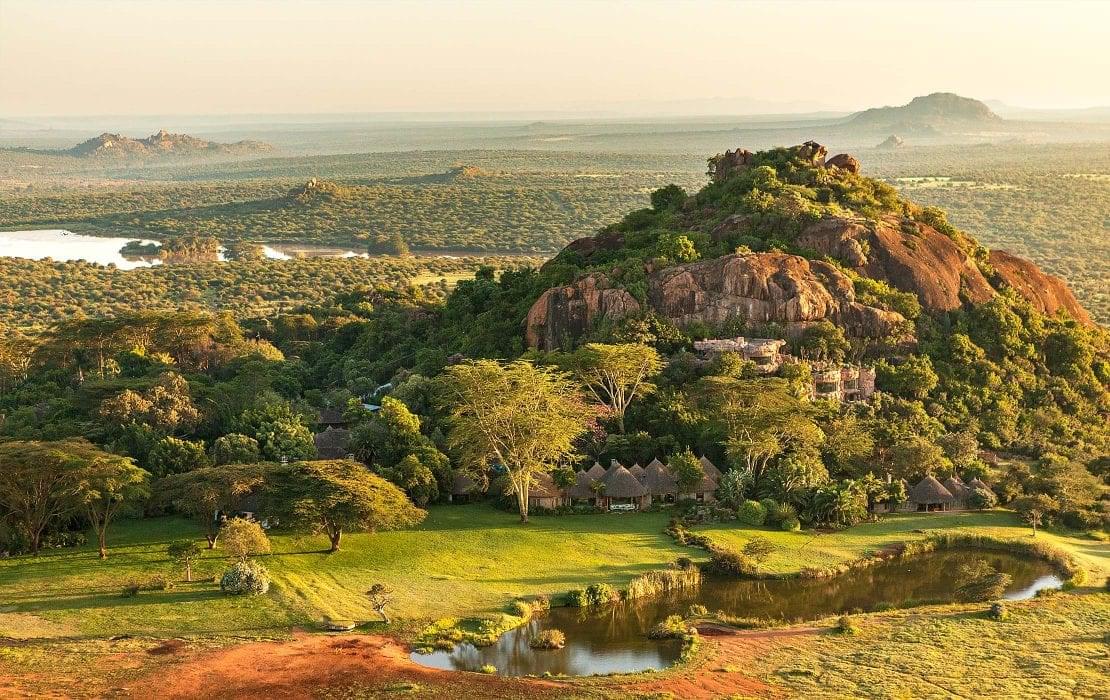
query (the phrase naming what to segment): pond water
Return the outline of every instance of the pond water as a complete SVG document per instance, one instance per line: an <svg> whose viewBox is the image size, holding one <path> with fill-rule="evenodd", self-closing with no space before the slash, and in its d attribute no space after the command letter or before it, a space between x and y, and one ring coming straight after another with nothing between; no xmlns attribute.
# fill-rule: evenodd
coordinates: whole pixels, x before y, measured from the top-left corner
<svg viewBox="0 0 1110 700"><path fill-rule="evenodd" d="M119 250L133 238L106 237L80 234L60 229L26 231L0 231L0 257L12 257L30 259L43 259L50 258L56 261L69 261L82 260L103 265L113 264L120 269L131 269L161 264L157 257L145 256L123 256ZM262 245L266 258L284 260L302 257L322 257L335 258L370 257L367 253L355 251L347 247L291 243L271 243ZM428 254L437 257L457 257L468 254L458 251L444 251ZM157 242L143 239L143 243Z"/></svg>
<svg viewBox="0 0 1110 700"><path fill-rule="evenodd" d="M412 659L419 664L443 669L475 671L488 664L497 668L499 674L511 676L552 674L587 675L662 669L676 662L682 650L679 640L649 640L645 634L668 615L684 613L692 603L704 605L711 613L720 610L734 616L802 620L855 611L954 600L954 591L960 584L957 571L961 564L982 560L1014 578L1004 597L1013 600L1031 598L1039 589L1059 587L1062 583L1047 563L1003 553L973 550L961 550L932 553L902 560L894 560L831 578L817 579L747 580L706 578L699 589L589 610L574 608L555 608L522 627L505 633L494 646L479 648L462 643L450 651L438 651L428 654L412 653ZM554 628L565 632L568 644L561 650L532 650L528 643L538 631Z"/></svg>

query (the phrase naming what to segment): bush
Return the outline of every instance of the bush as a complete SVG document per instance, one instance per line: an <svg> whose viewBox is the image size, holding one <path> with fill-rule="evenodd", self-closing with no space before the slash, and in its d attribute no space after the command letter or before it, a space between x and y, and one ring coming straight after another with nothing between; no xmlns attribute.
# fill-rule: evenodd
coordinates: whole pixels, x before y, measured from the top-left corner
<svg viewBox="0 0 1110 700"><path fill-rule="evenodd" d="M587 607L589 604L585 591L581 589L572 589L566 595L566 599L568 607Z"/></svg>
<svg viewBox="0 0 1110 700"><path fill-rule="evenodd" d="M699 569L694 567L680 569L674 568L650 571L640 575L630 581L626 593L626 598L633 599L655 596L671 591L695 588L701 584L701 573Z"/></svg>
<svg viewBox="0 0 1110 700"><path fill-rule="evenodd" d="M521 600L514 600L509 606L510 613L520 617L527 618L531 616L532 612L532 608L530 604Z"/></svg>
<svg viewBox="0 0 1110 700"><path fill-rule="evenodd" d="M849 635L854 635L859 632L859 628L856 624L855 620L849 615L842 615L838 620L834 630L839 633Z"/></svg>
<svg viewBox="0 0 1110 700"><path fill-rule="evenodd" d="M237 595L258 595L266 593L270 586L270 580L267 570L262 565L249 561L244 562L238 562L224 573L220 581L220 589L226 593Z"/></svg>
<svg viewBox="0 0 1110 700"><path fill-rule="evenodd" d="M753 577L758 575L758 568L755 562L743 554L734 550L718 547L712 551L708 568L716 574L734 576Z"/></svg>
<svg viewBox="0 0 1110 700"><path fill-rule="evenodd" d="M686 617L691 618L696 618L705 617L708 613L706 606L699 604L691 604L688 609Z"/></svg>
<svg viewBox="0 0 1110 700"><path fill-rule="evenodd" d="M779 525L780 530L788 532L799 532L801 528L800 520L796 516L792 516L781 521Z"/></svg>
<svg viewBox="0 0 1110 700"><path fill-rule="evenodd" d="M593 606L611 603L619 600L619 594L613 587L605 583L590 584L585 590L587 604Z"/></svg>
<svg viewBox="0 0 1110 700"><path fill-rule="evenodd" d="M141 589L141 584L134 581L130 581L122 587L121 597L127 598L136 597Z"/></svg>
<svg viewBox="0 0 1110 700"><path fill-rule="evenodd" d="M677 615L670 615L664 620L656 625L649 631L647 636L652 639L662 639L681 638L685 637L688 632L687 625L681 616Z"/></svg>
<svg viewBox="0 0 1110 700"><path fill-rule="evenodd" d="M675 567L681 570L695 568L695 564L693 560L689 557L682 556L677 558L675 562Z"/></svg>
<svg viewBox="0 0 1110 700"><path fill-rule="evenodd" d="M997 602L992 604L988 612L988 617L993 620L1000 621L1005 621L1009 616L1009 612L1003 603Z"/></svg>
<svg viewBox="0 0 1110 700"><path fill-rule="evenodd" d="M497 674L497 668L491 664L487 664L482 666L479 670L481 673L488 674Z"/></svg>
<svg viewBox="0 0 1110 700"><path fill-rule="evenodd" d="M775 524L779 521L775 516L779 510L779 504L774 498L764 498L759 501L765 513L764 524Z"/></svg>
<svg viewBox="0 0 1110 700"><path fill-rule="evenodd" d="M564 647L566 643L566 636L561 630L555 629L548 629L540 632L531 638L530 647L534 649L544 649L549 650L560 649Z"/></svg>
<svg viewBox="0 0 1110 700"><path fill-rule="evenodd" d="M743 523L754 526L759 526L764 524L767 515L766 511L760 502L752 500L747 500L742 504L738 510L737 515L738 520Z"/></svg>
<svg viewBox="0 0 1110 700"><path fill-rule="evenodd" d="M146 583L144 587L148 590L169 590L173 588L173 584L167 576L160 574L155 574Z"/></svg>

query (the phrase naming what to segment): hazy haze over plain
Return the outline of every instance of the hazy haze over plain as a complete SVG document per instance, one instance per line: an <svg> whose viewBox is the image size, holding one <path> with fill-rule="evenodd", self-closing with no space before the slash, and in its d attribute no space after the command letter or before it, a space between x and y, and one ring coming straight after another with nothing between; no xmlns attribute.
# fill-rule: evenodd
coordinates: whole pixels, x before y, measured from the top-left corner
<svg viewBox="0 0 1110 700"><path fill-rule="evenodd" d="M942 90L1029 107L1078 107L1110 104L1109 2L750 3L606 2L388 2L251 0L0 0L0 116L115 114L192 114L492 111L654 113L756 113L858 108L903 103L918 94Z"/></svg>

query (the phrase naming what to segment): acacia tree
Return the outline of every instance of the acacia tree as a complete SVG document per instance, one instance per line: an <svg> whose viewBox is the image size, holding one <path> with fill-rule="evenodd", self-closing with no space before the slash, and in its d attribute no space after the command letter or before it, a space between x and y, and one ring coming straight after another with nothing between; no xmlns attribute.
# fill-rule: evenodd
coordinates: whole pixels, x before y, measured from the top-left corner
<svg viewBox="0 0 1110 700"><path fill-rule="evenodd" d="M394 590L381 583L375 583L366 592L372 608L376 612L382 617L383 622L389 625L390 621L385 609L391 604L394 596Z"/></svg>
<svg viewBox="0 0 1110 700"><path fill-rule="evenodd" d="M414 506L402 490L390 482L371 472L363 465L352 460L320 460L279 465L267 478L264 502L265 513L279 517L283 525L308 528L314 532L326 532L330 543L329 553L339 551L343 532L389 530L416 525L424 519L426 512Z"/></svg>
<svg viewBox="0 0 1110 700"><path fill-rule="evenodd" d="M251 556L271 552L271 544L265 532L256 521L235 517L228 520L221 529L221 546L232 557L245 563Z"/></svg>
<svg viewBox="0 0 1110 700"><path fill-rule="evenodd" d="M628 407L636 397L648 394L655 388L650 380L659 374L663 365L658 352L650 346L635 343L611 344L590 343L584 346L573 355L573 368L575 374L586 388L601 404L606 406L617 422L619 433L625 433L625 415Z"/></svg>
<svg viewBox="0 0 1110 700"><path fill-rule="evenodd" d="M448 442L465 467L482 468L494 462L506 470L512 493L516 496L521 522L528 523L529 492L534 474L549 472L574 454L573 442L584 432L588 416L580 395L571 381L564 375L552 369L538 367L524 360L506 364L491 360L481 360L455 365L447 369L443 378L445 402L449 411L450 426Z"/></svg>
<svg viewBox="0 0 1110 700"><path fill-rule="evenodd" d="M134 466L130 459L104 452L82 438L53 442L16 442L0 443L0 511L8 524L25 536L33 554L38 555L42 537L47 529L77 511L83 510L96 530L102 558L106 556L105 535L108 525L124 504L146 496L146 472Z"/></svg>
<svg viewBox="0 0 1110 700"><path fill-rule="evenodd" d="M196 561L200 559L202 553L202 549L195 541L189 540L178 540L170 544L167 549L167 553L170 558L177 562L184 568L187 582L192 582L192 568Z"/></svg>
<svg viewBox="0 0 1110 700"><path fill-rule="evenodd" d="M195 517L202 526L209 549L214 549L220 533L219 513L229 511L244 497L262 486L268 465L264 463L223 465L216 467L203 467L164 477L157 482L156 490L160 497L181 513Z"/></svg>
<svg viewBox="0 0 1110 700"><path fill-rule="evenodd" d="M1059 504L1055 499L1045 494L1034 494L1017 499L1010 505L1033 527L1033 536L1036 536L1038 527L1042 525L1046 516L1059 509Z"/></svg>
<svg viewBox="0 0 1110 700"><path fill-rule="evenodd" d="M150 474L136 465L132 459L104 452L81 440L82 444L77 444L70 448L72 457L81 461L77 491L77 501L79 508L88 519L97 537L99 557L103 559L107 558L106 534L109 525L120 512L150 497L149 479Z"/></svg>

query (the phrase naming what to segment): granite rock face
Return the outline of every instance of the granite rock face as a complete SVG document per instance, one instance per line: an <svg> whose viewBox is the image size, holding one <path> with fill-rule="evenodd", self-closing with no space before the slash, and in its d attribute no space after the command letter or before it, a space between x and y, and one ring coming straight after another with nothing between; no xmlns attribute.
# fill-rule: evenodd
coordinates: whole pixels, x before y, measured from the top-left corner
<svg viewBox="0 0 1110 700"><path fill-rule="evenodd" d="M1081 306L1063 280L1042 271L1032 262L1001 250L992 250L989 255L989 261L1001 279L1027 300L1039 311L1047 315L1053 315L1062 309L1073 319L1086 325L1093 325L1093 321L1087 311Z"/></svg>
<svg viewBox="0 0 1110 700"><path fill-rule="evenodd" d="M632 295L624 289L612 287L607 277L601 273L584 277L569 285L549 289L540 296L530 309L525 320L525 339L529 347L552 350L561 347L565 339L578 337L584 334L595 320L602 318L615 319L640 310L640 305Z"/></svg>

